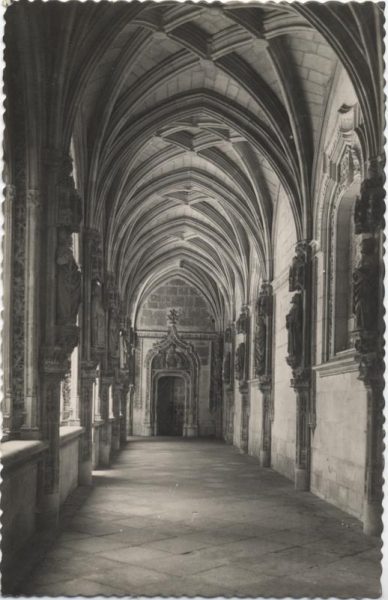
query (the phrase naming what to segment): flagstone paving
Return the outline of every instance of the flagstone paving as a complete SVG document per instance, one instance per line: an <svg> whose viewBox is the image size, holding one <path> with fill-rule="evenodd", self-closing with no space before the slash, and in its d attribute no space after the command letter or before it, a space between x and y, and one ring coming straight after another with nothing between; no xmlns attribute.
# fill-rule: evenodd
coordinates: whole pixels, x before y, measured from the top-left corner
<svg viewBox="0 0 388 600"><path fill-rule="evenodd" d="M116 459L111 469L95 471L93 488L78 488L68 500L63 510L60 536L17 593L25 595L47 596L168 596L317 597L371 598L380 596L380 540L363 535L359 521L307 492L297 492L290 481L271 470L260 468L256 459L238 453L236 449L217 441L174 438L133 438Z"/></svg>

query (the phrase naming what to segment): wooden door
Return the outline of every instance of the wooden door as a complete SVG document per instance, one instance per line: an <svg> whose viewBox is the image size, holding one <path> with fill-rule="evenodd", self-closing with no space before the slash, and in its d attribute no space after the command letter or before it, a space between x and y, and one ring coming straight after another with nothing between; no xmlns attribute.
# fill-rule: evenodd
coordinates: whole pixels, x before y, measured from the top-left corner
<svg viewBox="0 0 388 600"><path fill-rule="evenodd" d="M157 431L158 435L175 436L182 436L183 432L184 411L185 391L185 383L182 378L173 376L166 376L160 378L158 382L157 403Z"/></svg>

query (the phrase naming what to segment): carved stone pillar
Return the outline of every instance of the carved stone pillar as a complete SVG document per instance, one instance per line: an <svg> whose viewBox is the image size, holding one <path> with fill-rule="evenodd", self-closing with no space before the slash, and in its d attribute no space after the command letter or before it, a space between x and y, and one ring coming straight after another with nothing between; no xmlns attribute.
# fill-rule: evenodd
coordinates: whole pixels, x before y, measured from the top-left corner
<svg viewBox="0 0 388 600"><path fill-rule="evenodd" d="M41 225L40 220L40 191L29 189L26 196L26 230L25 253L26 258L25 273L25 341L24 355L25 373L25 421L22 428L22 436L30 439L40 437L39 411L38 406L39 340L38 336L39 326L38 320L39 310L40 258Z"/></svg>
<svg viewBox="0 0 388 600"><path fill-rule="evenodd" d="M113 389L113 414L114 418L112 424L112 450L116 451L120 449L120 406L122 391L122 383L115 382Z"/></svg>
<svg viewBox="0 0 388 600"><path fill-rule="evenodd" d="M249 452L248 451L249 437L249 396L248 387L245 381L239 388L241 397L241 415L240 438L240 450L245 453Z"/></svg>
<svg viewBox="0 0 388 600"><path fill-rule="evenodd" d="M133 407L134 389L134 385L129 383L129 387L126 400L127 404L125 429L126 437L133 435Z"/></svg>
<svg viewBox="0 0 388 600"><path fill-rule="evenodd" d="M238 320L236 324L237 333L243 334L243 341L238 345L235 356L235 376L239 383L239 389L241 401L240 443L240 449L243 453L248 451L249 435L249 393L247 381L249 376L249 338L250 324L249 309L247 306L243 306Z"/></svg>
<svg viewBox="0 0 388 600"><path fill-rule="evenodd" d="M227 412L226 435L226 441L231 444L233 444L234 430L234 392L233 388L227 390Z"/></svg>
<svg viewBox="0 0 388 600"><path fill-rule="evenodd" d="M80 422L84 430L80 445L79 468L79 481L80 485L91 485L92 481L92 439L93 417L93 387L96 377L96 364L91 361L81 361L81 383L80 406Z"/></svg>
<svg viewBox="0 0 388 600"><path fill-rule="evenodd" d="M99 459L101 466L109 466L110 462L112 441L112 431L109 410L109 389L113 384L114 379L112 374L111 376L104 374L101 378L101 386L100 390L101 404L101 417L104 423L101 429L100 440L100 450Z"/></svg>
<svg viewBox="0 0 388 600"><path fill-rule="evenodd" d="M295 389L297 414L296 421L296 449L295 472L295 488L302 491L309 489L310 482L311 436L310 427L312 422L310 418L311 394L311 300L312 296L311 283L311 247L307 241L299 241L296 246L296 255L293 259L289 275L289 290L295 293L292 299L292 307L286 319L286 324L288 331L288 350L287 363L292 367L293 377L290 385Z"/></svg>
<svg viewBox="0 0 388 600"><path fill-rule="evenodd" d="M229 327L225 330L224 339L224 349L225 347L223 366L223 383L225 412L224 421L224 434L225 440L229 443L233 444L234 420L234 382L235 376L234 353L234 349L235 333L234 324L231 323Z"/></svg>
<svg viewBox="0 0 388 600"><path fill-rule="evenodd" d="M39 492L38 503L38 523L41 528L53 529L58 525L59 505L59 463L60 441L59 435L60 417L60 394L61 382L68 368L68 361L62 349L58 347L44 348L43 355L41 396L42 400L41 413L41 427L43 439L47 442L48 448L44 456L42 480L44 485Z"/></svg>
<svg viewBox="0 0 388 600"><path fill-rule="evenodd" d="M365 488L363 515L364 532L369 535L380 535L382 530L383 440L384 374L383 307L383 276L384 270L382 265L383 247L382 237L384 205L384 178L377 161L371 161L367 177L361 185L361 195L356 204L354 217L356 233L361 236L361 257L353 275L353 309L355 317L356 329L354 333L357 356L359 363L359 379L364 382L367 394L367 403Z"/></svg>
<svg viewBox="0 0 388 600"><path fill-rule="evenodd" d="M120 447L126 446L127 438L127 414L128 408L129 386L127 382L123 384L121 401L120 410Z"/></svg>
<svg viewBox="0 0 388 600"><path fill-rule="evenodd" d="M254 350L255 353L254 358L255 374L259 381L259 388L262 394L262 426L261 433L260 464L264 467L270 467L271 461L271 442L272 388L272 327L273 309L272 286L268 283L263 283L259 295L257 303L257 315Z"/></svg>
<svg viewBox="0 0 388 600"><path fill-rule="evenodd" d="M13 206L16 196L16 189L14 185L6 185L4 204L4 229L5 233L3 245L3 270L4 292L4 308L3 331L3 360L4 382L3 419L3 441L9 439L12 427L12 321L12 271L13 249Z"/></svg>
<svg viewBox="0 0 388 600"><path fill-rule="evenodd" d="M223 363L222 365L223 349L223 340L221 336L220 339L212 340L211 345L211 374L210 393L209 404L210 412L214 415L215 421L215 434L217 438L222 437L222 408L223 388L222 384L223 380L222 375Z"/></svg>

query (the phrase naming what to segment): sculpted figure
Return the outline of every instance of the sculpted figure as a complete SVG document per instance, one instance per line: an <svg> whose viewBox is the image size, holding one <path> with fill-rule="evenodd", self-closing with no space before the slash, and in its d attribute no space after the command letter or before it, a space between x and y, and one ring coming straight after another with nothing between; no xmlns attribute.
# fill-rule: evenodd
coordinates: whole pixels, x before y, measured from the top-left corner
<svg viewBox="0 0 388 600"><path fill-rule="evenodd" d="M384 212L384 199L385 195L383 178L379 174L364 180L361 186L361 197L356 200L354 217L355 225L355 233L373 233L376 229L382 225L382 220Z"/></svg>
<svg viewBox="0 0 388 600"><path fill-rule="evenodd" d="M289 291L303 291L305 287L306 283L306 258L305 251L302 245L298 244L296 247L296 254L293 258L289 273Z"/></svg>
<svg viewBox="0 0 388 600"><path fill-rule="evenodd" d="M105 344L105 313L102 301L102 286L100 280L94 280L92 283L91 315L91 343L94 348L104 348Z"/></svg>
<svg viewBox="0 0 388 600"><path fill-rule="evenodd" d="M300 294L295 294L291 300L292 306L290 311L286 318L286 325L288 332L288 356L287 361L290 366L297 366L300 364L301 360L303 344L303 313L302 298Z"/></svg>
<svg viewBox="0 0 388 600"><path fill-rule="evenodd" d="M247 307L243 307L239 318L237 322L237 332L240 333L247 334L248 332L248 309Z"/></svg>
<svg viewBox="0 0 388 600"><path fill-rule="evenodd" d="M378 290L378 267L375 252L375 241L372 239L364 239L362 243L361 252L361 258L358 266L353 273L353 310L356 322L356 329L361 330L374 330L376 326L377 322Z"/></svg>
<svg viewBox="0 0 388 600"><path fill-rule="evenodd" d="M255 337L255 369L256 377L265 374L266 362L266 340L267 330L265 320L262 316L258 316L257 329Z"/></svg>
<svg viewBox="0 0 388 600"><path fill-rule="evenodd" d="M235 360L235 376L237 380L243 380L244 378L245 355L245 344L241 343L238 347L236 351Z"/></svg>
<svg viewBox="0 0 388 600"><path fill-rule="evenodd" d="M58 241L56 257L57 271L57 292L56 296L57 302L57 323L61 325L75 325L78 311L81 300L81 273L74 258L72 250L72 240L71 233L62 227L58 232Z"/></svg>

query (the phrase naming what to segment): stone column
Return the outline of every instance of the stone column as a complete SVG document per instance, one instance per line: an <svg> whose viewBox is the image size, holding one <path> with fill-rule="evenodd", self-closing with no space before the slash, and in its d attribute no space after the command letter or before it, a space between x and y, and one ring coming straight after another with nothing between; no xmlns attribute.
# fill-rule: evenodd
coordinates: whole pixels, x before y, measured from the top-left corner
<svg viewBox="0 0 388 600"><path fill-rule="evenodd" d="M104 423L101 429L100 446L100 453L99 458L101 466L110 466L111 449L112 443L111 427L109 411L109 389L113 384L113 376L110 376L103 374L101 381L101 416Z"/></svg>
<svg viewBox="0 0 388 600"><path fill-rule="evenodd" d="M3 442L9 438L12 426L12 362L11 360L12 352L12 280L13 216L13 206L16 195L16 190L14 185L6 185L4 204L4 229L5 233L3 245L3 270L4 292L3 345L4 396L3 405Z"/></svg>
<svg viewBox="0 0 388 600"><path fill-rule="evenodd" d="M40 191L29 189L26 196L26 235L25 254L26 258L25 273L25 356L25 420L22 430L22 436L30 438L40 438L38 400L38 350L39 346L38 333L39 288L40 276L40 244L41 236L40 213Z"/></svg>
<svg viewBox="0 0 388 600"><path fill-rule="evenodd" d="M312 334L311 323L311 301L312 297L311 282L311 248L309 242L304 240L297 243L296 248L296 255L293 259L289 275L289 290L295 293L292 299L292 307L286 319L286 324L288 331L288 351L287 362L292 368L293 378L290 382L296 393L296 407L297 411L296 426L295 489L306 492L310 486L311 436L310 427L311 421L309 413L311 402L311 338Z"/></svg>
<svg viewBox="0 0 388 600"><path fill-rule="evenodd" d="M240 441L240 450L245 453L249 452L248 451L249 435L249 395L248 386L246 382L244 382L239 386L239 390L241 395L241 418Z"/></svg>
<svg viewBox="0 0 388 600"><path fill-rule="evenodd" d="M255 375L259 380L259 388L262 394L262 421L260 451L260 464L264 467L270 467L271 463L271 428L272 422L271 418L272 412L272 328L273 308L272 287L269 283L264 282L261 287L256 307L257 313L254 350L254 357Z"/></svg>
<svg viewBox="0 0 388 600"><path fill-rule="evenodd" d="M263 467L271 467L271 427L272 423L271 418L272 390L272 382L259 384L259 388L262 394L262 424L260 446L260 465Z"/></svg>
<svg viewBox="0 0 388 600"><path fill-rule="evenodd" d="M245 305L241 308L241 313L237 321L236 326L237 333L244 336L242 341L237 348L235 359L235 376L239 383L239 388L241 400L240 444L240 449L243 453L248 451L249 437L249 393L247 381L249 377L250 357L249 349L250 341L249 337L250 325L249 308Z"/></svg>
<svg viewBox="0 0 388 600"><path fill-rule="evenodd" d="M92 481L92 439L93 417L93 387L96 377L96 364L91 361L82 361L81 366L81 383L80 406L80 423L84 430L80 445L79 468L79 485L91 485Z"/></svg>
<svg viewBox="0 0 388 600"><path fill-rule="evenodd" d="M122 390L122 384L115 382L113 389L113 416L114 418L112 424L112 450L116 451L120 449L120 405Z"/></svg>

